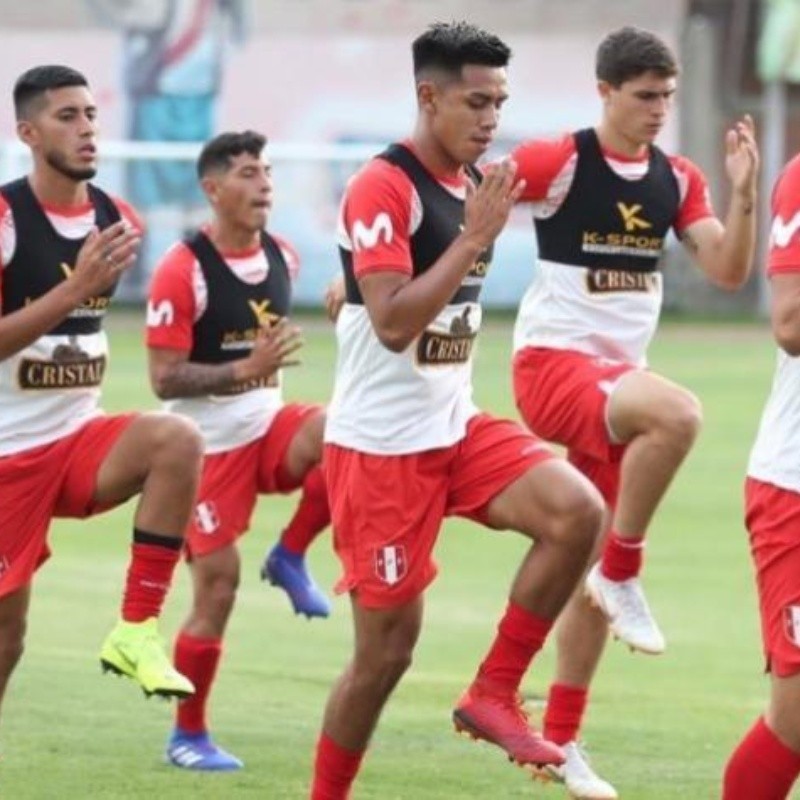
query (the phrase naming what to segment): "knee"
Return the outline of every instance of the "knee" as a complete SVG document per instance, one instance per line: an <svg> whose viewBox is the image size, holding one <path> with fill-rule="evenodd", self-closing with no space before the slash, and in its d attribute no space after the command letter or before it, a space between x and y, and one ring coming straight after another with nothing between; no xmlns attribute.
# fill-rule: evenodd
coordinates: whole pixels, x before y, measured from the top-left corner
<svg viewBox="0 0 800 800"><path fill-rule="evenodd" d="M583 479L563 496L549 517L549 525L548 538L554 543L589 554L602 531L605 511L605 504L598 490L587 479Z"/></svg>
<svg viewBox="0 0 800 800"><path fill-rule="evenodd" d="M371 652L364 652L357 654L355 674L365 683L372 684L383 694L389 694L413 663L413 644L399 642L382 644Z"/></svg>
<svg viewBox="0 0 800 800"><path fill-rule="evenodd" d="M179 415L169 414L154 414L153 447L154 456L158 458L164 463L170 465L179 465L184 468L190 465L196 466L198 470L203 456L203 443L201 434L197 426L193 421Z"/></svg>
<svg viewBox="0 0 800 800"><path fill-rule="evenodd" d="M702 407L697 397L689 391L679 390L664 407L658 418L658 426L670 442L684 450L688 451L696 439L702 426Z"/></svg>

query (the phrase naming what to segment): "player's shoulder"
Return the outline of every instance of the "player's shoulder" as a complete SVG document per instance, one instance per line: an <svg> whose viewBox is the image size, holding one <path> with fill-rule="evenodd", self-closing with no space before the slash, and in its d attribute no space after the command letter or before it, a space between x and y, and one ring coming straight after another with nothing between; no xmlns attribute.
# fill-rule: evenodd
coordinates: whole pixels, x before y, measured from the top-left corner
<svg viewBox="0 0 800 800"><path fill-rule="evenodd" d="M153 277L179 279L190 278L196 262L196 256L186 242L180 241L172 245L164 254L156 266Z"/></svg>
<svg viewBox="0 0 800 800"><path fill-rule="evenodd" d="M664 153L665 156L672 169L691 178L699 178L705 181L705 176L701 168L689 158L680 154L674 154Z"/></svg>
<svg viewBox="0 0 800 800"><path fill-rule="evenodd" d="M348 183L347 192L347 198L370 199L379 199L387 193L395 195L407 196L412 187L412 181L402 168L381 157L374 157L360 168Z"/></svg>
<svg viewBox="0 0 800 800"><path fill-rule="evenodd" d="M537 137L524 140L513 149L512 156L516 160L523 158L532 158L550 160L567 160L576 153L575 132L569 131L544 137Z"/></svg>
<svg viewBox="0 0 800 800"><path fill-rule="evenodd" d="M145 228L145 224L143 219L133 206L125 200L118 196L114 195L109 195L110 199L118 210L122 218L138 231L144 232Z"/></svg>
<svg viewBox="0 0 800 800"><path fill-rule="evenodd" d="M277 233L270 231L269 235L275 243L280 251L286 263L290 273L294 277L299 272L300 262L300 256L298 251L291 241L285 237Z"/></svg>

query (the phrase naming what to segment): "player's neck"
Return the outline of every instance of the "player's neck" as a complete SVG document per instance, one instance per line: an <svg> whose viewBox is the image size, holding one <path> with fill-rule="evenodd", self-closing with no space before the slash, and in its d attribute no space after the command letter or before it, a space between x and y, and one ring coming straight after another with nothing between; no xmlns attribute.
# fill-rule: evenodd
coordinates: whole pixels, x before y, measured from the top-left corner
<svg viewBox="0 0 800 800"><path fill-rule="evenodd" d="M456 178L462 173L463 165L452 158L446 150L419 124L412 137L408 140L416 156L431 174L438 178L447 180Z"/></svg>
<svg viewBox="0 0 800 800"><path fill-rule="evenodd" d="M89 200L87 181L76 181L51 168L44 168L37 166L28 178L31 189L40 204L55 207L68 207L86 204Z"/></svg>
<svg viewBox="0 0 800 800"><path fill-rule="evenodd" d="M631 159L641 159L646 157L649 149L649 143L632 139L605 122L601 122L595 130L602 149L607 153L619 155Z"/></svg>
<svg viewBox="0 0 800 800"><path fill-rule="evenodd" d="M257 247L260 242L260 231L254 231L229 224L225 224L218 220L214 220L205 231L218 251L225 253L234 253L247 251Z"/></svg>

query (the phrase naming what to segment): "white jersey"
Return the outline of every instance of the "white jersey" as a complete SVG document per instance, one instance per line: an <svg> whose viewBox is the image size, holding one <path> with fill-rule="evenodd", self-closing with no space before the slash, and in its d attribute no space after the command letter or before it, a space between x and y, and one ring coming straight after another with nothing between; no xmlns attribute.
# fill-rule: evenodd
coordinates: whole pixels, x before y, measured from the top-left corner
<svg viewBox="0 0 800 800"><path fill-rule="evenodd" d="M0 362L0 457L50 443L67 436L81 428L87 421L100 414L100 384L108 362L108 344L106 334L102 330L96 333L76 335L44 335L23 350ZM58 235L74 240L85 238L95 224L95 212L91 202L77 207L64 209L43 207L44 213ZM0 287L2 287L2 267L9 264L17 251L17 238L14 217L5 198L0 193ZM88 302L72 311L66 319L75 319L102 316L106 311ZM138 227L142 224L128 205L115 200L123 216L133 225Z"/></svg>
<svg viewBox="0 0 800 800"><path fill-rule="evenodd" d="M364 303L346 302L335 326L339 346L334 393L328 408L325 441L371 454L401 455L449 446L464 438L468 422L478 411L472 400L472 350L481 325L481 306L472 299L460 303L457 296L403 352L393 353L379 341ZM407 174L398 166L378 157L363 168L349 185L342 206L339 229L339 245L351 258L356 277L375 271L397 271L412 274L411 239L424 223L424 211L420 196ZM462 291L481 287L486 265L478 261L462 284ZM463 181L440 182L441 187L460 203L463 199Z"/></svg>
<svg viewBox="0 0 800 800"><path fill-rule="evenodd" d="M748 476L800 493L800 359L779 350L772 388L764 410L755 442L752 449L748 466ZM772 223L768 264L768 275L800 273L800 158L796 158L787 165L776 184L772 199Z"/></svg>
<svg viewBox="0 0 800 800"><path fill-rule="evenodd" d="M572 350L642 366L646 364L647 349L656 329L663 301L663 281L659 271L635 273L618 270L592 269L539 258L535 276L520 304L514 330L514 351L534 347ZM566 201L576 175L578 156L574 135L551 141L533 141L522 145L514 152L519 174L527 183L522 199L532 202L534 218L544 220L553 217ZM584 232L586 252L625 256L658 255L662 244L648 234L647 208L619 203L620 236L599 237L591 231ZM674 226L679 232L698 220L712 215L705 179L697 167L685 158L667 156L678 189L679 206ZM645 178L649 168L648 158L632 160L603 151L604 162L615 175L633 183Z"/></svg>
<svg viewBox="0 0 800 800"><path fill-rule="evenodd" d="M180 242L168 252L155 271L149 295L147 323L147 347L191 351L193 344L193 327L207 309L208 288L200 266L191 248ZM252 389L235 394L208 395L200 397L179 398L165 402L165 410L189 417L197 424L203 436L206 454L225 452L243 446L264 436L283 404L281 377L278 373L272 386ZM269 263L261 246L244 253L224 254L225 262L239 280L254 285L263 282L268 275ZM296 274L298 261L295 251L285 242L277 240L292 275ZM245 356L252 347L252 341L230 342L230 347L240 349Z"/></svg>

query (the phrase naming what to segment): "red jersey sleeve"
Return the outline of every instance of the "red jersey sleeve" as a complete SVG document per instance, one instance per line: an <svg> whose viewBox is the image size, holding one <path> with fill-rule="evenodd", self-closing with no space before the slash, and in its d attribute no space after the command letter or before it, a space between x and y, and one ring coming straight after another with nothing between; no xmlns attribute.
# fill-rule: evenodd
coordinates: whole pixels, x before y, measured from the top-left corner
<svg viewBox="0 0 800 800"><path fill-rule="evenodd" d="M135 209L131 205L121 198L115 196L111 198L125 221L126 221L142 235L145 231L145 225L143 219Z"/></svg>
<svg viewBox="0 0 800 800"><path fill-rule="evenodd" d="M767 271L770 275L779 273L800 272L800 215L800 157L795 157L784 169L777 180L772 194L771 205L772 222L770 234Z"/></svg>
<svg viewBox="0 0 800 800"><path fill-rule="evenodd" d="M354 274L359 277L371 272L384 271L397 271L412 275L413 269L410 242L410 227L412 215L412 204L416 193L410 180L401 169L382 159L376 158L367 164L349 183L344 199L342 219L346 235L352 249Z"/></svg>
<svg viewBox="0 0 800 800"><path fill-rule="evenodd" d="M669 160L679 184L680 193L682 198L674 226L675 231L679 234L691 225L699 220L715 216L712 206L706 178L700 168L688 159L681 156L670 156Z"/></svg>
<svg viewBox="0 0 800 800"><path fill-rule="evenodd" d="M196 304L193 282L195 256L187 246L181 243L170 249L156 268L150 286L147 307L146 343L148 347L169 349L190 352L193 345L193 329Z"/></svg>
<svg viewBox="0 0 800 800"><path fill-rule="evenodd" d="M286 262L290 277L293 283L297 280L300 269L300 257L298 252L294 246L287 240L280 236L275 234L271 234L279 248Z"/></svg>
<svg viewBox="0 0 800 800"><path fill-rule="evenodd" d="M551 185L569 160L576 152L574 134L568 134L558 139L548 140L531 140L523 143L515 148L512 153L512 159L517 163L517 177L526 181L526 186L519 202L534 202L546 199Z"/></svg>

